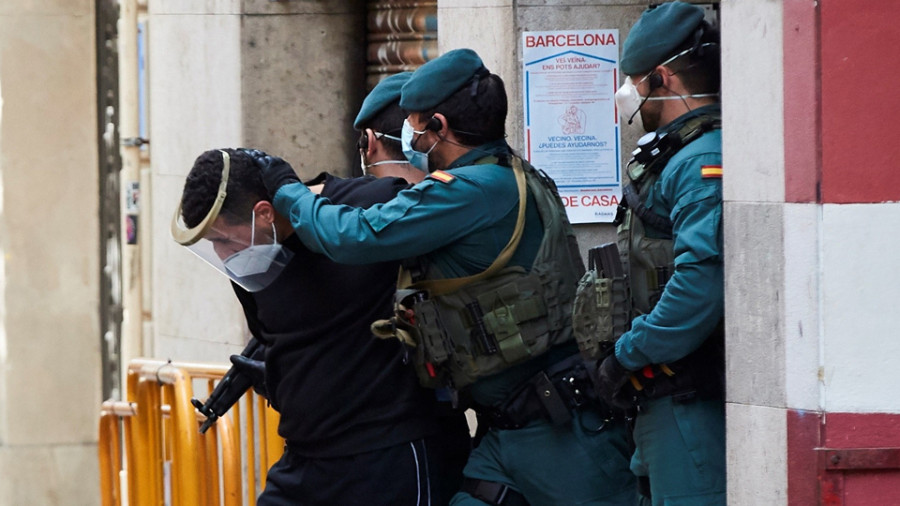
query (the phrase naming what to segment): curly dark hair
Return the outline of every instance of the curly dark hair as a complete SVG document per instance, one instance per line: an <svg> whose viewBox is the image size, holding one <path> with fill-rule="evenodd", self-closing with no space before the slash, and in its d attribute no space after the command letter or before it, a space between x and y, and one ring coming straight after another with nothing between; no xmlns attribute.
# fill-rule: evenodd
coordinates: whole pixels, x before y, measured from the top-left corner
<svg viewBox="0 0 900 506"><path fill-rule="evenodd" d="M254 205L261 200L268 200L267 192L262 180L261 173L249 154L240 149L225 148L206 151L197 157L186 179L181 200L181 210L185 225L193 227L200 223L212 207L216 197L224 168L222 150L230 155L230 170L226 190L227 195L221 209L238 216L250 216Z"/></svg>

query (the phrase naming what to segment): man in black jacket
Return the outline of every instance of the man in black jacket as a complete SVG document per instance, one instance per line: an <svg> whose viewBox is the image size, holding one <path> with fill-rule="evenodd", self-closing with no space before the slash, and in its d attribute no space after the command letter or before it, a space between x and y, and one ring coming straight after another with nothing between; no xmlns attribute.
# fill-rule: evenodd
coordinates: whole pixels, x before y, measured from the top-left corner
<svg viewBox="0 0 900 506"><path fill-rule="evenodd" d="M253 335L265 345L265 386L268 399L281 416L278 433L288 441L284 456L271 468L258 505L303 504L446 504L458 487L469 444L468 431L462 414L445 415L431 392L420 387L402 344L373 338L370 323L390 315L398 264L390 262L361 266L339 265L305 248L293 232L288 220L273 210L258 170L245 150L209 150L198 157L186 181L181 204L181 220L204 239L194 244L212 248L214 254L204 257L230 276ZM388 200L408 185L406 180L394 178L339 179L324 173L309 183L331 200L364 208ZM391 113L396 104L382 105L391 81L370 93L356 124L371 143L363 149L364 165L391 159L389 154L373 154L390 133L376 130L378 115ZM217 190L223 178L227 178L225 199L217 206ZM389 162L376 165L383 170L390 166Z"/></svg>

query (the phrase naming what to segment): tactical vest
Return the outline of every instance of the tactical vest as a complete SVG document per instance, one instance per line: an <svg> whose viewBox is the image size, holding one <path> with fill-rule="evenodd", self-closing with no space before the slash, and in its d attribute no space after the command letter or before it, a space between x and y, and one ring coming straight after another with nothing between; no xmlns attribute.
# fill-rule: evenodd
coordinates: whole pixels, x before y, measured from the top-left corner
<svg viewBox="0 0 900 506"><path fill-rule="evenodd" d="M468 278L447 279L433 266L425 266L423 279L408 289L398 291L398 315L393 320L394 329L406 334L415 346L415 367L423 386L458 389L543 353L553 346L571 339L571 316L574 287L584 270L574 234L553 181L521 159L513 158L514 171L520 163L527 189L533 197L543 226L543 237L530 270L517 266L501 267L494 274L472 281ZM444 287L460 279L464 280L464 285L446 293ZM490 157L477 163L497 163L496 158Z"/></svg>
<svg viewBox="0 0 900 506"><path fill-rule="evenodd" d="M626 170L631 183L623 189L623 197L614 224L618 225L617 248L613 245L603 245L589 250L591 265L579 283L573 317L573 326L581 353L587 359L602 359L612 351L615 340L630 328L630 322L637 315L648 314L659 300L669 278L674 272L674 257L671 222L668 217L657 214L645 206L651 191L669 160L681 149L704 133L722 127L719 115L700 115L689 120L677 131L663 134L651 133L641 139ZM621 259L609 258L617 252Z"/></svg>
<svg viewBox="0 0 900 506"><path fill-rule="evenodd" d="M633 316L648 314L659 300L670 277L674 272L674 242L672 236L673 225L669 219L645 207L649 194L669 160L682 148L708 131L721 128L720 115L700 115L688 121L676 132L667 135L668 139L657 154L645 162L629 166L628 175L631 182L623 191L623 203L616 220L619 246L623 264L629 276ZM675 362L644 367L640 375L632 374L630 387L639 393L639 397L625 396L631 398L657 398L665 396L688 399L698 395L706 397L720 397L724 395L724 326L722 321L698 350Z"/></svg>
<svg viewBox="0 0 900 506"><path fill-rule="evenodd" d="M649 194L669 160L682 148L708 131L721 128L721 119L719 115L700 115L689 120L678 130L665 136L665 140L658 141L663 145L652 148L661 150L643 163L629 163L626 172L631 182L623 190L623 199L615 222L618 226L617 237L622 262L628 275L634 315L648 314L658 301L669 278L674 272L674 244L672 238L673 223L665 216L660 215L645 207Z"/></svg>

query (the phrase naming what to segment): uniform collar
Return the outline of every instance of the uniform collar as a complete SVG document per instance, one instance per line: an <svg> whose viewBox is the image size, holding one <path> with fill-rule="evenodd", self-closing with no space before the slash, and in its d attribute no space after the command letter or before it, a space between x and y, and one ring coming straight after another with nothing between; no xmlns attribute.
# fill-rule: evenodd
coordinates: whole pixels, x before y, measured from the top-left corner
<svg viewBox="0 0 900 506"><path fill-rule="evenodd" d="M457 159L444 170L448 171L460 167L474 165L476 161L487 156L494 156L501 158L510 154L511 149L504 139L494 141L490 142L471 149L471 150Z"/></svg>
<svg viewBox="0 0 900 506"><path fill-rule="evenodd" d="M664 127L660 129L660 133L664 132L669 133L677 131L688 121L693 118L703 115L721 117L721 103L714 103L694 109L680 116Z"/></svg>

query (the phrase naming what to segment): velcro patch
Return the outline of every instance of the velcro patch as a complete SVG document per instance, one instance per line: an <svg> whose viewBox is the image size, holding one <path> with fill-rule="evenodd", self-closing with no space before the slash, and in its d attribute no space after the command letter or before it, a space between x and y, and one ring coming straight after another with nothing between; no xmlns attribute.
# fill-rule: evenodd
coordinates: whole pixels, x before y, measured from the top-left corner
<svg viewBox="0 0 900 506"><path fill-rule="evenodd" d="M430 177L444 183L450 183L455 180L455 176L447 172L441 170L437 170L429 174L429 178Z"/></svg>
<svg viewBox="0 0 900 506"><path fill-rule="evenodd" d="M722 178L723 170L721 165L702 165L701 168L701 178Z"/></svg>

